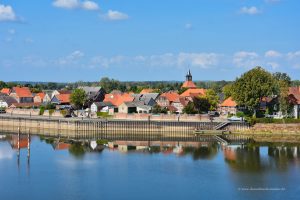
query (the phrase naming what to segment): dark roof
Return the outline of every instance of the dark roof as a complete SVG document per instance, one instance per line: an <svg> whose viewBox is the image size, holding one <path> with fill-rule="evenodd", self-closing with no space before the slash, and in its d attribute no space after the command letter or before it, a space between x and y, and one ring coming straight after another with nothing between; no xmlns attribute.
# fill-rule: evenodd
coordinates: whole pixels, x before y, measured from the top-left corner
<svg viewBox="0 0 300 200"><path fill-rule="evenodd" d="M99 107L113 106L115 106L110 102L94 102L95 105Z"/></svg>
<svg viewBox="0 0 300 200"><path fill-rule="evenodd" d="M13 97L5 95L0 95L0 100L1 100L7 103L8 105L9 106L14 103L17 103L16 99L13 98Z"/></svg>

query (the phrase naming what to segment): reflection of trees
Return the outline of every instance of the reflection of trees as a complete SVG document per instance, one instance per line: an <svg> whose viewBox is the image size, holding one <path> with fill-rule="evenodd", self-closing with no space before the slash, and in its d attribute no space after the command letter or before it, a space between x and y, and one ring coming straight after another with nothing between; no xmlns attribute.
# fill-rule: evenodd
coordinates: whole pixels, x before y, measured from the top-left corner
<svg viewBox="0 0 300 200"><path fill-rule="evenodd" d="M83 157L85 153L84 146L79 143L73 143L72 145L71 143L69 150L70 154L71 154L76 157L79 158Z"/></svg>
<svg viewBox="0 0 300 200"><path fill-rule="evenodd" d="M217 154L218 150L218 145L215 143L212 144L206 147L200 147L196 148L192 147L185 147L184 150L184 154L192 154L194 160L203 159L210 159L214 158Z"/></svg>
<svg viewBox="0 0 300 200"><path fill-rule="evenodd" d="M259 147L242 147L244 148L239 148L235 149L235 159L227 159L225 154L225 160L229 165L231 167L236 170L240 171L253 172L257 172L262 171L267 167L265 166L264 166L260 159L260 156Z"/></svg>
<svg viewBox="0 0 300 200"><path fill-rule="evenodd" d="M300 154L299 149L298 147L269 147L268 150L268 155L273 158L273 162L274 162L276 168L280 170L285 171L288 169L288 163L293 160L296 159L298 159Z"/></svg>

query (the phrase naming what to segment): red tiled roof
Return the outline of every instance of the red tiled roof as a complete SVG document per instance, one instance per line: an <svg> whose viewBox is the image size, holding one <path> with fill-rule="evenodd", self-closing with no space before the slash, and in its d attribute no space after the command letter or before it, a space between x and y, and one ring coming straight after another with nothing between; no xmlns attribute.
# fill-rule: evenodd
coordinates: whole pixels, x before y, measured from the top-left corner
<svg viewBox="0 0 300 200"><path fill-rule="evenodd" d="M236 107L237 105L237 103L231 98L233 97L228 97L230 98L225 99L221 105L221 107Z"/></svg>
<svg viewBox="0 0 300 200"><path fill-rule="evenodd" d="M3 88L0 93L6 94L9 95L11 91L9 88Z"/></svg>
<svg viewBox="0 0 300 200"><path fill-rule="evenodd" d="M57 97L61 104L62 103L70 103L70 98L71 94L61 94L57 95Z"/></svg>
<svg viewBox="0 0 300 200"><path fill-rule="evenodd" d="M198 89L194 88L196 89L194 89L191 88L187 90L180 95L181 97L196 96L194 95L198 96L201 95L205 95L206 91L206 90L202 88Z"/></svg>
<svg viewBox="0 0 300 200"><path fill-rule="evenodd" d="M166 97L167 100L171 102L175 102L180 100L179 99L180 95L178 93L174 92L168 92L161 94L162 97Z"/></svg>
<svg viewBox="0 0 300 200"><path fill-rule="evenodd" d="M154 90L152 89L143 89L140 93L140 94L144 94L153 93Z"/></svg>
<svg viewBox="0 0 300 200"><path fill-rule="evenodd" d="M42 99L40 100L43 100L45 96L45 93L41 92L39 93L37 93L36 96L38 96Z"/></svg>
<svg viewBox="0 0 300 200"><path fill-rule="evenodd" d="M105 97L104 102L109 102L113 104L114 106L118 106L125 102L132 102L134 99L130 93L125 93L121 94L106 94Z"/></svg>
<svg viewBox="0 0 300 200"><path fill-rule="evenodd" d="M13 87L13 91L15 91L16 95L19 97L33 97L31 92L29 88L27 87Z"/></svg>
<svg viewBox="0 0 300 200"><path fill-rule="evenodd" d="M168 108L168 110L172 112L176 112L177 110L177 108L171 105L166 107Z"/></svg>
<svg viewBox="0 0 300 200"><path fill-rule="evenodd" d="M69 90L59 90L58 93L61 94L71 94L73 92Z"/></svg>
<svg viewBox="0 0 300 200"><path fill-rule="evenodd" d="M185 81L182 86L182 88L194 88L195 90L196 86L193 81Z"/></svg>
<svg viewBox="0 0 300 200"><path fill-rule="evenodd" d="M300 104L300 87L290 87L289 90L289 94L294 96L297 101L298 104Z"/></svg>

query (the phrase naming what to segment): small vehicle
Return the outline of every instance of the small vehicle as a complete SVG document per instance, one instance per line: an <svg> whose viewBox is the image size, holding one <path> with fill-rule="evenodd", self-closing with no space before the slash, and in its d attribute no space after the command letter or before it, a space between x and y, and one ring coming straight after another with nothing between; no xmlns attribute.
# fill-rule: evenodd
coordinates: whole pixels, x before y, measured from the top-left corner
<svg viewBox="0 0 300 200"><path fill-rule="evenodd" d="M5 109L1 109L0 107L0 114L2 114L6 113Z"/></svg>
<svg viewBox="0 0 300 200"><path fill-rule="evenodd" d="M228 117L228 121L243 121L243 118L241 117L233 116L229 118Z"/></svg>

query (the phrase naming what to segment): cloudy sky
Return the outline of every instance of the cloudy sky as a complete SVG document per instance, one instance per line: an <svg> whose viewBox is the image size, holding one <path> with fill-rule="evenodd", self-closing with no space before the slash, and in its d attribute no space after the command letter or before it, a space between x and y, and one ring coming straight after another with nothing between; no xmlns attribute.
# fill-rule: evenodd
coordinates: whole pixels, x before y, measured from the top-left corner
<svg viewBox="0 0 300 200"><path fill-rule="evenodd" d="M15 80L30 81L95 81L105 76L121 80L183 80L187 70L190 68L195 80L233 80L242 73L257 65L262 66L271 72L279 71L289 73L293 79L300 79L300 28L299 24L300 14L300 1L296 0L159 0L30 0L0 0L0 80L11 81Z"/></svg>

